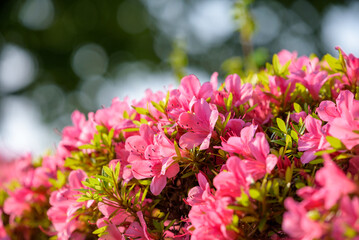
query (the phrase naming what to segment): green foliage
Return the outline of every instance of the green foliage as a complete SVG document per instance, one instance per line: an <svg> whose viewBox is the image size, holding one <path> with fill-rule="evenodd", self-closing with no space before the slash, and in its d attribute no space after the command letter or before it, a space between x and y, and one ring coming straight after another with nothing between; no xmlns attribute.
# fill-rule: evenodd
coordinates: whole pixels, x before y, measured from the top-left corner
<svg viewBox="0 0 359 240"><path fill-rule="evenodd" d="M115 158L115 153L114 148L113 141L115 141L114 136L114 129L108 130L106 127L98 125L96 126L97 132L94 136L95 137L91 140L91 144L86 144L79 147L81 151L77 151L71 152L72 156L66 159L65 164L66 167L70 167L72 169L81 169L85 171L89 175L96 175L101 171L102 167L106 165Z"/></svg>

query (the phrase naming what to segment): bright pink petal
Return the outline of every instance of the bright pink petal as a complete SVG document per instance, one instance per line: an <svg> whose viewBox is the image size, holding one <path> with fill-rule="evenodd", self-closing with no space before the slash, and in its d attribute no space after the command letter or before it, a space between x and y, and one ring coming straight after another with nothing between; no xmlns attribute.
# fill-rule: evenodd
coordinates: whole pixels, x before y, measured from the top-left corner
<svg viewBox="0 0 359 240"><path fill-rule="evenodd" d="M153 176L153 172L152 170L154 163L153 161L147 160L140 160L132 162L132 170L133 176L137 179L141 179L148 178Z"/></svg>
<svg viewBox="0 0 359 240"><path fill-rule="evenodd" d="M86 180L87 176L85 172L83 170L79 169L79 170L72 171L69 176L69 184L71 189L82 189L84 187L82 183L81 182Z"/></svg>
<svg viewBox="0 0 359 240"><path fill-rule="evenodd" d="M230 92L234 93L234 94L240 90L241 86L241 82L240 78L237 74L233 74L228 76L227 77L225 80L225 85L228 92Z"/></svg>
<svg viewBox="0 0 359 240"><path fill-rule="evenodd" d="M194 147L196 147L202 144L203 140L209 135L207 134L201 134L189 132L188 132L181 136L181 137L179 141L181 148L191 149Z"/></svg>
<svg viewBox="0 0 359 240"><path fill-rule="evenodd" d="M212 135L211 133L207 135L203 140L202 144L201 144L199 149L202 150L208 149L210 145L210 142Z"/></svg>
<svg viewBox="0 0 359 240"><path fill-rule="evenodd" d="M163 175L158 175L160 176L154 176L151 183L150 188L152 194L157 195L155 196L159 195L166 185L167 183L167 177Z"/></svg>
<svg viewBox="0 0 359 240"><path fill-rule="evenodd" d="M205 83L201 86L199 91L196 96L199 100L201 98L206 99L210 98L213 94L213 87L211 83L207 82Z"/></svg>
<svg viewBox="0 0 359 240"><path fill-rule="evenodd" d="M178 89L189 101L191 100L193 96L197 96L198 91L199 92L201 85L198 79L195 75L190 75L188 76L184 76L186 77L182 78L181 83Z"/></svg>
<svg viewBox="0 0 359 240"><path fill-rule="evenodd" d="M335 118L340 116L340 115L336 108L335 104L331 101L322 101L316 111L317 112L319 117L324 121L328 121L329 122L333 120Z"/></svg>
<svg viewBox="0 0 359 240"><path fill-rule="evenodd" d="M277 155L276 157L274 154L269 154L266 159L266 169L267 173L269 173L273 170L276 165L278 161Z"/></svg>
<svg viewBox="0 0 359 240"><path fill-rule="evenodd" d="M244 103L246 102L252 97L253 93L253 88L252 84L248 83L247 83L243 85L240 90L240 103Z"/></svg>
<svg viewBox="0 0 359 240"><path fill-rule="evenodd" d="M265 134L263 133L257 133L255 138L249 143L249 146L251 150L252 155L254 156L256 160L261 162L265 163L265 160L269 152L269 145L265 137Z"/></svg>
<svg viewBox="0 0 359 240"><path fill-rule="evenodd" d="M217 90L218 82L218 74L219 73L215 72L211 75L210 82L212 86L214 92L215 91Z"/></svg>

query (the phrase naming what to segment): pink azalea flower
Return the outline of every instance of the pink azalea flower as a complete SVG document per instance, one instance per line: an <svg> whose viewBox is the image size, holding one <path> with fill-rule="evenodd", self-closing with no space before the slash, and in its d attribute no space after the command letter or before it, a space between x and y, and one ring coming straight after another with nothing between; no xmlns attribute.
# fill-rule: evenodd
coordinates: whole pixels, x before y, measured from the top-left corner
<svg viewBox="0 0 359 240"><path fill-rule="evenodd" d="M292 52L287 51L289 50L284 49L282 50L277 54L278 56L279 61L281 65L285 65L288 61L292 61L292 64L297 59L297 55L298 55L296 51Z"/></svg>
<svg viewBox="0 0 359 240"><path fill-rule="evenodd" d="M196 76L194 75L190 75L183 78L182 77L181 83L178 89L182 95L186 98L189 103L192 99L194 96L197 100L202 98L206 99L212 96L213 92L213 87L211 83L207 82L205 83L201 86L200 82Z"/></svg>
<svg viewBox="0 0 359 240"><path fill-rule="evenodd" d="M322 224L311 219L307 216L307 211L302 203L298 203L294 201L291 197L290 197L285 200L284 205L287 210L288 211L284 213L283 218L282 227L283 231L287 233L291 237L295 239L306 240L320 239L325 232L325 228Z"/></svg>
<svg viewBox="0 0 359 240"><path fill-rule="evenodd" d="M89 208L93 201L88 201L87 203L77 202L77 198L82 194L75 189L80 189L85 188L81 182L85 180L87 177L86 173L82 170L76 170L71 172L68 178L69 182L69 186L53 192L50 197L50 203L51 207L47 212L49 219L53 224L54 227L57 232L58 239L65 240L70 238L75 230L82 226L81 222L76 218L74 216L77 210L86 204Z"/></svg>
<svg viewBox="0 0 359 240"><path fill-rule="evenodd" d="M253 89L252 84L248 83L241 85L241 81L239 76L237 74L233 74L228 76L225 81L226 90L233 95L233 105L237 107L242 104L246 102L251 98L253 93Z"/></svg>
<svg viewBox="0 0 359 240"><path fill-rule="evenodd" d="M131 238L131 239L146 240L151 240L153 239L148 232L147 226L143 216L143 212L139 211L136 213L138 217L140 222L132 222L131 224L126 231L124 235Z"/></svg>
<svg viewBox="0 0 359 240"><path fill-rule="evenodd" d="M175 89L170 92L170 95L167 108L166 110L169 117L170 118L176 121L179 117L181 113L189 111L189 102L186 97L182 94L181 93L178 89Z"/></svg>
<svg viewBox="0 0 359 240"><path fill-rule="evenodd" d="M225 131L231 136L240 136L240 133L242 129L245 125L245 122L241 119L230 119L227 124L225 128Z"/></svg>
<svg viewBox="0 0 359 240"><path fill-rule="evenodd" d="M155 136L153 130L147 125L143 124L140 128L140 136L131 136L126 141L126 149L131 152L127 160L130 163L133 175L136 179L153 178L150 187L152 193L156 195L160 194L160 193L167 184L167 178L173 178L179 171L179 164L174 162L172 158L175 154L174 146L173 144L172 151L168 151L168 147L169 141L162 133Z"/></svg>
<svg viewBox="0 0 359 240"><path fill-rule="evenodd" d="M102 235L99 239L100 240L124 240L126 239L122 232L120 230L116 225L105 218L101 218L97 220L96 224L98 228L100 228L106 226L107 226L106 230L106 234Z"/></svg>
<svg viewBox="0 0 359 240"><path fill-rule="evenodd" d="M246 169L243 161L237 157L233 156L228 159L226 163L226 171L222 171L214 178L213 183L217 190L216 195L217 197L228 196L235 198L241 196L242 191L248 191L250 185L253 181L251 176Z"/></svg>
<svg viewBox="0 0 359 240"><path fill-rule="evenodd" d="M167 97L166 96L162 91L158 91L154 93L149 89L148 88L145 92L145 96L141 101L137 102L134 101L132 105L137 107L141 107L147 109L151 115L155 120L157 122L167 122L167 118L166 115L156 109L151 103L152 101L157 103L165 99ZM141 117L146 119L151 122L154 121L153 119L147 116L143 115L141 115Z"/></svg>
<svg viewBox="0 0 359 240"><path fill-rule="evenodd" d="M359 101L354 99L354 94L347 90L343 91L342 90L336 100L336 107L333 102L329 101L323 101L318 108L317 111L320 118L326 121L330 124L329 133L333 136L341 140L346 147L350 150L356 145L359 144L359 134L353 131L359 130Z"/></svg>
<svg viewBox="0 0 359 240"><path fill-rule="evenodd" d="M307 115L305 111L302 111L298 113L292 113L290 116L291 120L292 120L297 123L299 123L300 119L304 120L305 118L306 120Z"/></svg>
<svg viewBox="0 0 359 240"><path fill-rule="evenodd" d="M212 108L203 98L193 104L193 113L182 113L179 118L178 123L181 127L188 130L188 132L182 135L179 141L181 147L184 148L191 149L200 145L200 150L204 150L209 147L214 127L218 118L218 111Z"/></svg>
<svg viewBox="0 0 359 240"><path fill-rule="evenodd" d="M333 222L333 236L334 238L339 240L343 239L349 239L345 236L345 232L346 234L348 228L349 228L355 231L357 236L359 235L359 198L355 197L351 200L349 196L344 196L341 201L340 204L339 213L338 215ZM358 237L354 238L352 239L357 239Z"/></svg>
<svg viewBox="0 0 359 240"><path fill-rule="evenodd" d="M246 170L251 174L254 179L258 179L263 177L266 173L270 173L274 168L278 160L276 156L270 153L269 145L265 137L264 133L257 133L255 139L254 136L257 126L253 125L249 125L251 126L246 127L241 130L241 137L230 137L226 143L222 141L222 150L240 155L244 159L243 161L245 165Z"/></svg>
<svg viewBox="0 0 359 240"><path fill-rule="evenodd" d="M107 234L103 235L100 239L104 240L108 240L125 239L124 235L122 234L125 232L126 228L120 225L126 222L132 222L136 219L123 209L110 206L101 202L98 204L98 208L100 211L104 216L103 218L98 219L96 223L98 228L102 227L107 226L106 230Z"/></svg>
<svg viewBox="0 0 359 240"><path fill-rule="evenodd" d="M316 157L314 153L321 150L328 149L330 146L326 139L327 134L328 130L328 126L321 127L322 123L319 119L314 119L312 116L308 115L305 120L305 125L308 132L299 138L298 143L298 151L305 151L301 158L302 163L307 163L315 159Z"/></svg>
<svg viewBox="0 0 359 240"><path fill-rule="evenodd" d="M336 204L342 197L354 192L358 190L357 186L349 179L346 176L343 171L336 166L337 165L326 156L325 157L324 167L317 171L315 178L316 186L315 188L311 187L305 187L298 190L297 194L304 199L302 203L307 209L323 208L328 210Z"/></svg>
<svg viewBox="0 0 359 240"><path fill-rule="evenodd" d="M205 203L194 205L189 214L189 219L192 225L188 228L192 233L191 239L196 240L205 240L214 238L219 240L236 239L237 233L231 230L226 227L232 223L233 215L233 210L228 208L228 205L232 202L231 198L227 197L219 198L211 197L206 199Z"/></svg>
<svg viewBox="0 0 359 240"><path fill-rule="evenodd" d="M249 106L252 107L256 106L255 108L244 116L245 119L250 122L261 125L266 123L273 117L272 113L272 109L270 105L273 99L268 96L263 92L261 86L257 85L254 90L253 95L249 100Z"/></svg>
<svg viewBox="0 0 359 240"><path fill-rule="evenodd" d="M295 89L296 85L296 80L292 79L287 79L277 76L268 76L269 80L269 87L270 91L273 95L277 97L284 96L284 94L287 94L285 99L284 100L284 104L288 102L290 100L291 94ZM281 104L281 102L278 102L278 104Z"/></svg>
<svg viewBox="0 0 359 240"><path fill-rule="evenodd" d="M249 147L254 158L244 160L245 165L247 171L251 174L254 179L259 179L263 177L266 173L270 173L273 170L277 163L278 159L274 154L270 154L270 149L264 133L257 133L255 138L249 143Z"/></svg>
<svg viewBox="0 0 359 240"><path fill-rule="evenodd" d="M89 119L86 121L85 115L84 115L77 110L73 112L71 117L73 122L74 126L70 126L63 128L62 139L60 143L63 146L68 150L68 155L64 158L71 156L70 152L77 149L79 146L90 143L93 137L96 132L96 124L94 120L94 113L89 113L88 116Z"/></svg>
<svg viewBox="0 0 359 240"><path fill-rule="evenodd" d="M197 174L197 178L198 180L199 186L194 187L190 189L188 193L188 197L186 200L187 203L191 206L204 202L207 197L211 195L210 187L207 179L203 172L201 172Z"/></svg>
<svg viewBox="0 0 359 240"><path fill-rule="evenodd" d="M238 154L245 158L251 157L252 156L251 151L249 146L249 142L252 140L255 133L257 129L257 126L252 124L252 125L246 127L242 129L240 133L240 137L235 136L231 137L227 140L227 142L223 141L221 149L229 153L233 153Z"/></svg>
<svg viewBox="0 0 359 240"><path fill-rule="evenodd" d="M358 83L359 77L359 58L356 58L353 54L349 54L349 56L344 53L340 47L337 47L335 48L341 52L346 63L346 76L343 77L344 81L351 85L355 85Z"/></svg>
<svg viewBox="0 0 359 240"><path fill-rule="evenodd" d="M324 167L317 171L315 178L316 182L320 188L317 194L320 194L320 192L323 192L324 202L325 207L328 209L335 205L341 197L358 190L356 184L346 177L346 176L342 170L338 168L336 164L332 160L327 159L324 163Z"/></svg>
<svg viewBox="0 0 359 240"><path fill-rule="evenodd" d="M24 211L29 211L31 207L30 208L30 204L36 201L35 199L32 199L37 196L34 193L34 192L27 188L23 187L11 192L9 192L9 198L6 199L4 205L3 209L6 214L10 215L10 216L12 220L16 217L21 216L22 215Z"/></svg>
<svg viewBox="0 0 359 240"><path fill-rule="evenodd" d="M302 62L299 65L305 66L305 71L300 69L298 69L290 74L289 79L291 79L295 81L297 81L306 87L313 98L314 99L319 99L319 92L324 83L328 80L328 75L326 71L320 71L319 60L318 58L308 59L310 58L303 58Z"/></svg>
<svg viewBox="0 0 359 240"><path fill-rule="evenodd" d="M104 125L109 129L114 128L116 133L123 129L136 127L130 119L125 119L124 117L124 113L126 111L130 117L135 111L134 109L129 107L128 101L126 98L124 101L120 101L119 98L114 98L110 107L108 108L101 109L97 110L94 116L95 122L99 125Z"/></svg>

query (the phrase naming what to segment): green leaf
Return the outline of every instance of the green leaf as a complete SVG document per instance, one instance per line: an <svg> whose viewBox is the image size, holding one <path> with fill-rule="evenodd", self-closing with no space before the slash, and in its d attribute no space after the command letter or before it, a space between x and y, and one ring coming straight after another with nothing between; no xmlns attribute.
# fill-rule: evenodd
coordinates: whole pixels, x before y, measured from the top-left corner
<svg viewBox="0 0 359 240"><path fill-rule="evenodd" d="M86 145L82 145L77 148L81 149L97 149L96 146L89 144L84 144Z"/></svg>
<svg viewBox="0 0 359 240"><path fill-rule="evenodd" d="M287 183L291 182L293 174L293 170L294 166L293 163L290 168L289 166L286 170L285 175L285 179Z"/></svg>
<svg viewBox="0 0 359 240"><path fill-rule="evenodd" d="M178 145L176 141L174 141L174 145L177 156L178 157L182 158L181 157L181 153Z"/></svg>
<svg viewBox="0 0 359 240"><path fill-rule="evenodd" d="M294 108L295 112L299 113L300 112L302 111L302 107L297 103L293 103Z"/></svg>
<svg viewBox="0 0 359 240"><path fill-rule="evenodd" d="M147 115L149 114L148 110L144 108L132 106L136 111L138 114Z"/></svg>
<svg viewBox="0 0 359 240"><path fill-rule="evenodd" d="M149 184L145 189L142 195L141 202L141 203L144 202L145 199L147 195L149 188Z"/></svg>
<svg viewBox="0 0 359 240"><path fill-rule="evenodd" d="M262 200L261 192L257 189L250 189L249 192L250 197L254 199L259 201Z"/></svg>
<svg viewBox="0 0 359 240"><path fill-rule="evenodd" d="M167 109L168 104L170 95L170 91L167 91L166 99L165 103L165 107L163 108Z"/></svg>
<svg viewBox="0 0 359 240"><path fill-rule="evenodd" d="M152 180L150 179L145 179L143 180L138 180L138 182L142 185L146 185L144 186L150 185Z"/></svg>
<svg viewBox="0 0 359 240"><path fill-rule="evenodd" d="M297 182L295 185L297 189L298 189L302 188L306 186L303 182Z"/></svg>
<svg viewBox="0 0 359 240"><path fill-rule="evenodd" d="M165 233L176 221L176 219L173 219L166 227L164 230Z"/></svg>
<svg viewBox="0 0 359 240"><path fill-rule="evenodd" d="M232 106L233 99L233 95L234 94L230 93L227 100L227 98L224 99L227 112L229 112L231 110Z"/></svg>
<svg viewBox="0 0 359 240"><path fill-rule="evenodd" d="M258 222L258 218L251 216L246 216L240 219L241 222L249 223ZM235 216L237 216L236 214Z"/></svg>
<svg viewBox="0 0 359 240"><path fill-rule="evenodd" d="M324 60L327 62L331 69L337 72L338 71L343 71L343 68L340 60L335 58L329 54L327 54L324 56Z"/></svg>
<svg viewBox="0 0 359 240"><path fill-rule="evenodd" d="M121 131L126 132L134 132L139 131L139 128L126 128L128 129L124 129Z"/></svg>
<svg viewBox="0 0 359 240"><path fill-rule="evenodd" d="M319 151L314 153L315 156L320 156L324 154L330 154L338 151L335 149L327 149L329 150L325 150Z"/></svg>
<svg viewBox="0 0 359 240"><path fill-rule="evenodd" d="M163 107L164 106L162 106L159 104L153 101L151 101L151 103L159 112L164 113L165 113L165 111Z"/></svg>
<svg viewBox="0 0 359 240"><path fill-rule="evenodd" d="M241 204L243 206L248 207L250 202L249 203L249 198L247 194L243 192L242 192L240 197L237 197L236 199L240 205Z"/></svg>
<svg viewBox="0 0 359 240"><path fill-rule="evenodd" d="M258 105L259 104L256 104L251 107L247 109L245 113L248 113L255 109Z"/></svg>
<svg viewBox="0 0 359 240"><path fill-rule="evenodd" d="M292 148L292 140L291 136L287 135L286 136L286 146L290 148Z"/></svg>
<svg viewBox="0 0 359 240"><path fill-rule="evenodd" d="M295 142L298 142L298 135L296 131L292 130L291 130L290 134L292 138Z"/></svg>
<svg viewBox="0 0 359 240"><path fill-rule="evenodd" d="M277 54L274 54L272 60L273 66L273 70L274 68L275 73L280 73L281 69L281 65Z"/></svg>
<svg viewBox="0 0 359 240"><path fill-rule="evenodd" d="M312 210L307 212L307 217L311 219L312 220L316 221L320 219L321 217L321 215L318 210Z"/></svg>
<svg viewBox="0 0 359 240"><path fill-rule="evenodd" d="M123 113L123 118L125 119L129 119L130 117L127 111L125 109Z"/></svg>
<svg viewBox="0 0 359 240"><path fill-rule="evenodd" d="M110 168L106 166L103 166L103 170L110 178L112 176L112 172Z"/></svg>
<svg viewBox="0 0 359 240"><path fill-rule="evenodd" d="M278 127L283 133L287 133L286 125L284 121L282 119L278 118L276 118L276 120Z"/></svg>
<svg viewBox="0 0 359 240"><path fill-rule="evenodd" d="M106 226L99 228L92 232L93 234L97 235L105 232L106 231L108 226L106 224Z"/></svg>
<svg viewBox="0 0 359 240"><path fill-rule="evenodd" d="M186 178L191 176L195 174L195 172L194 171L191 171L187 172L188 173L182 175L181 178Z"/></svg>
<svg viewBox="0 0 359 240"><path fill-rule="evenodd" d="M342 142L337 138L330 136L326 136L326 139L334 149L341 150L346 149L346 148Z"/></svg>

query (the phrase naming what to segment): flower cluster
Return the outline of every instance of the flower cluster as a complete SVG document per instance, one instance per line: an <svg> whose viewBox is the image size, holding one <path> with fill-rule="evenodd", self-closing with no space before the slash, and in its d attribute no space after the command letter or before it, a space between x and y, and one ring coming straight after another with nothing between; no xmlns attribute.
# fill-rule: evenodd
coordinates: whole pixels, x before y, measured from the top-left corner
<svg viewBox="0 0 359 240"><path fill-rule="evenodd" d="M339 47L339 59L327 55L322 58L301 56L284 50L273 56L272 64L267 64L265 69L249 76L228 75L221 84L215 72L209 82L201 84L195 75L185 76L177 89L154 93L148 89L145 97L139 101L113 99L111 106L86 115L76 111L72 114L73 125L65 128L54 155L46 155L34 161L29 154L11 163L1 162L0 209L0 239L104 239L350 239L359 239L359 58L344 53Z"/></svg>

